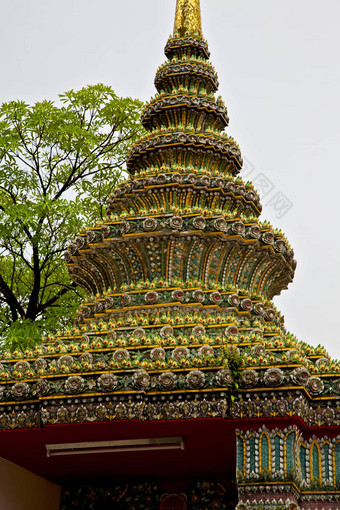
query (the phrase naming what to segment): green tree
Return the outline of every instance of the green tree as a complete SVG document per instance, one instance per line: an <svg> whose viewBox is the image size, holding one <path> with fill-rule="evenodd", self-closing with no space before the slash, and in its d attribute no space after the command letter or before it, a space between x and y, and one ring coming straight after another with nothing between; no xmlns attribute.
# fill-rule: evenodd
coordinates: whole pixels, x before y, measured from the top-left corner
<svg viewBox="0 0 340 510"><path fill-rule="evenodd" d="M63 252L67 244L85 224L90 225L104 215L107 198L120 177L128 148L133 140L141 135L142 129L140 122L141 102L128 98L119 98L110 87L99 84L60 95L61 106L46 100L32 106L18 100L0 105L0 337L16 339L29 334L32 340L41 333L49 329L54 331L72 317L82 293L70 280L63 259Z"/></svg>

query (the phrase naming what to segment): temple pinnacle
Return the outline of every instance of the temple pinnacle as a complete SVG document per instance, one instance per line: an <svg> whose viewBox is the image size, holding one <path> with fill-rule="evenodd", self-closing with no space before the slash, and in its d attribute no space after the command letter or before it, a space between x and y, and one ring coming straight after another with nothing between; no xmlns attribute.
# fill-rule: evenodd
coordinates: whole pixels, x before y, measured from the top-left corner
<svg viewBox="0 0 340 510"><path fill-rule="evenodd" d="M177 0L175 19L174 29L174 33L178 33L180 36L184 36L186 32L190 32L192 34L196 32L198 35L202 35L201 15L200 6L200 0Z"/></svg>

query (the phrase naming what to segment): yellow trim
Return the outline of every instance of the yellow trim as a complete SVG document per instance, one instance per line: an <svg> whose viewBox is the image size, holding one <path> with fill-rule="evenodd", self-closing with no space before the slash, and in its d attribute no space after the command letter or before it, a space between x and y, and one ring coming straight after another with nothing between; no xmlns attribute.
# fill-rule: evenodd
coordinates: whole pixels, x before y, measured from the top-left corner
<svg viewBox="0 0 340 510"><path fill-rule="evenodd" d="M0 401L0 406L8 406L12 405L17 406L24 403L25 405L27 404L31 404L38 403L40 399L41 398L34 400L17 401L1 402ZM20 412L22 412L22 409L20 409ZM18 411L19 413L19 410Z"/></svg>
<svg viewBox="0 0 340 510"><path fill-rule="evenodd" d="M142 305L136 305L128 307L125 307L117 309L107 309L106 312L120 312L122 309L125 310L143 309L147 306L151 306L154 308L159 307L157 308L167 307L180 304L180 306L185 307L200 306L205 309L210 308L216 308L216 306L220 309L224 308L218 305L204 305L201 302L185 304L182 303L172 302L170 303L162 303L149 305L146 303ZM249 312L245 311L247 312L240 312L240 315L245 313L249 314ZM149 290L155 291L155 289L151 289ZM86 320L93 320L90 318Z"/></svg>
<svg viewBox="0 0 340 510"><path fill-rule="evenodd" d="M98 397L98 395L106 395L104 396L123 394L141 394L141 393L149 395L179 394L186 393L196 393L199 391L206 393L216 391L216 389L203 389L199 390L195 389L193 390L177 390L169 392L160 391L150 392L146 390L135 390L108 392L87 393L79 394L51 395L51 396L39 397L39 401L44 400L53 400L60 399L58 400L83 397ZM0 403L0 405L9 405L13 404L18 405L18 401L14 402ZM23 403L39 402L37 401L26 401ZM220 389L223 391L223 388Z"/></svg>

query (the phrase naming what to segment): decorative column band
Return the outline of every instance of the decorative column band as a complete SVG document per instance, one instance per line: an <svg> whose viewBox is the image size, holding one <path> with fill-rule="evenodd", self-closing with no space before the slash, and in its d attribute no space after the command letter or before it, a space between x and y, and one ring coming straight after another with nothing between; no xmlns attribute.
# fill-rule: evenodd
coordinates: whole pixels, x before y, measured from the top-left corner
<svg viewBox="0 0 340 510"><path fill-rule="evenodd" d="M324 437L304 437L303 433L295 425L282 429L276 428L270 430L263 426L259 430L237 431L237 475L239 490L239 510L243 509L242 504L247 504L246 508L267 508L267 506L259 506L262 494L266 494L266 499L271 502L268 508L282 508L279 506L272 507L274 499L278 505L284 502L283 508L307 509L313 504L313 509L320 507L314 505L323 502L319 509L335 509L340 500L340 435L334 438ZM281 497L277 499L280 492Z"/></svg>

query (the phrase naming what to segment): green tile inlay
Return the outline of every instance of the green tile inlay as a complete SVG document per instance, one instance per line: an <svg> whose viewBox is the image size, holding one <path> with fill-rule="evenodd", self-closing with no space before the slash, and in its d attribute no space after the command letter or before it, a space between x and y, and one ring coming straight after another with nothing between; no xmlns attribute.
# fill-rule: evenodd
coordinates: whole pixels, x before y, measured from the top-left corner
<svg viewBox="0 0 340 510"><path fill-rule="evenodd" d="M290 473L294 468L295 463L294 460L294 444L295 436L294 432L291 432L288 436L286 440L286 459L287 473Z"/></svg>
<svg viewBox="0 0 340 510"><path fill-rule="evenodd" d="M306 480L306 448L303 446L301 446L300 449L300 461L301 471L301 475L304 480Z"/></svg>
<svg viewBox="0 0 340 510"><path fill-rule="evenodd" d="M311 454L312 459L313 477L312 475L313 480L320 479L320 466L319 451L315 443L312 448L312 456Z"/></svg>
<svg viewBox="0 0 340 510"><path fill-rule="evenodd" d="M238 435L237 440L237 470L243 473L244 467L244 457L243 459L244 451L244 440L240 437Z"/></svg>
<svg viewBox="0 0 340 510"><path fill-rule="evenodd" d="M265 470L269 470L269 448L267 435L263 434L261 440L261 458L262 470L267 469Z"/></svg>

